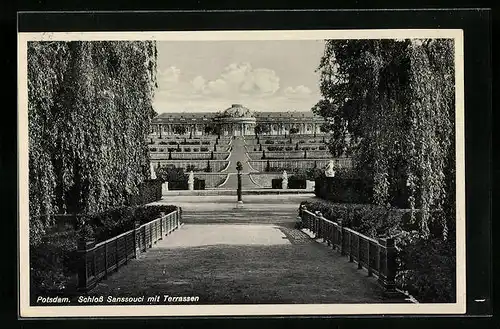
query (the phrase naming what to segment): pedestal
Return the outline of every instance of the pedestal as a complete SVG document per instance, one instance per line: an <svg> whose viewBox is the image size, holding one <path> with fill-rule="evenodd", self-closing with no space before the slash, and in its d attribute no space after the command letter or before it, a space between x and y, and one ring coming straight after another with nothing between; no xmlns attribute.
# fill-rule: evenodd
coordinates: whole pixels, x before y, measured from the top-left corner
<svg viewBox="0 0 500 329"><path fill-rule="evenodd" d="M164 182L162 185L162 195L166 195L168 191L168 182Z"/></svg>
<svg viewBox="0 0 500 329"><path fill-rule="evenodd" d="M188 185L188 189L191 191L195 190L194 189L194 183L189 183Z"/></svg>
<svg viewBox="0 0 500 329"><path fill-rule="evenodd" d="M311 180L306 180L306 190L314 190L315 188L315 181Z"/></svg>

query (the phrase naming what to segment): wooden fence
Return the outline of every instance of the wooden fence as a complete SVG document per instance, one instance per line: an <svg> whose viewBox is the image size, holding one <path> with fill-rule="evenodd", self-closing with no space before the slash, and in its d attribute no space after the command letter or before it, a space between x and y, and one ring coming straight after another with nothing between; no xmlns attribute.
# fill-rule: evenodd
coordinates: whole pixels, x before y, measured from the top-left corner
<svg viewBox="0 0 500 329"><path fill-rule="evenodd" d="M395 282L396 268L396 251L394 242L394 238L385 238L373 239L342 225L342 218L335 222L325 219L320 212L313 213L307 210L306 206L302 206L300 210L300 215L302 222L302 227L307 229L314 233L316 239L321 239L333 248L339 251L342 255L346 255L350 262L356 262L359 269L366 268L369 277L373 275L377 276L379 283L385 288L387 292L394 292L396 288Z"/></svg>
<svg viewBox="0 0 500 329"><path fill-rule="evenodd" d="M141 252L145 252L155 244L180 226L181 220L181 211L179 207L178 209L168 214L162 214L161 217L147 223L140 225L136 221L135 228L102 242L95 244L95 241L79 241L78 246L79 265L78 272L78 289L81 291L87 291L93 288L100 280L104 279L110 274L128 263L131 259L138 258Z"/></svg>

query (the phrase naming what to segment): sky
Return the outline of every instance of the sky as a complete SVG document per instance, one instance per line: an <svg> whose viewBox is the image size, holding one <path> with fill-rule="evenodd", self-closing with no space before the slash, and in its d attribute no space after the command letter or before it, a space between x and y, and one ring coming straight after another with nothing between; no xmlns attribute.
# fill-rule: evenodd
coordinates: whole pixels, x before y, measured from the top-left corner
<svg viewBox="0 0 500 329"><path fill-rule="evenodd" d="M324 50L324 40L268 40L264 41L157 41L158 57L158 86L153 105L157 113L174 112L199 112L224 110L236 102L256 111L308 111L320 99L319 86L319 76L316 70Z"/></svg>

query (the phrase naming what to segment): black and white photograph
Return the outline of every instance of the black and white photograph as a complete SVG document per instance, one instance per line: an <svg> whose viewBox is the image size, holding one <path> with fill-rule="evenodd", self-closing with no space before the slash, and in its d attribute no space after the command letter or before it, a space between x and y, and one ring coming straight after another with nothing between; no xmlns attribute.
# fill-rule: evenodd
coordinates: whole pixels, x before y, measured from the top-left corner
<svg viewBox="0 0 500 329"><path fill-rule="evenodd" d="M460 314L465 312L465 255L463 43L461 30L301 30L293 31L243 31L88 33L19 33L19 90L20 292L22 316L131 316L352 314Z"/></svg>

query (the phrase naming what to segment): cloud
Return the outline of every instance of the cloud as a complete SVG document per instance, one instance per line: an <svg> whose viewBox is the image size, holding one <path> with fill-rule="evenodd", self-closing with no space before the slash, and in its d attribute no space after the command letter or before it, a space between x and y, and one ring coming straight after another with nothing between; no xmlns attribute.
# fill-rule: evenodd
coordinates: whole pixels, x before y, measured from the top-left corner
<svg viewBox="0 0 500 329"><path fill-rule="evenodd" d="M210 81L208 82L203 90L203 93L208 95L212 94L217 95L225 95L229 92L230 86L224 79L216 79L218 80Z"/></svg>
<svg viewBox="0 0 500 329"><path fill-rule="evenodd" d="M191 84L195 92L202 92L205 87L206 80L201 76L196 76L191 82Z"/></svg>
<svg viewBox="0 0 500 329"><path fill-rule="evenodd" d="M173 66L170 67L163 71L159 72L158 77L157 77L160 88L165 89L171 89L175 87L179 82L179 80L181 72L177 67Z"/></svg>
<svg viewBox="0 0 500 329"><path fill-rule="evenodd" d="M295 98L309 97L311 94L311 90L307 87L303 85L298 85L300 86L292 87L288 87L284 90L284 94L288 97Z"/></svg>
<svg viewBox="0 0 500 329"><path fill-rule="evenodd" d="M192 84L194 91L209 96L233 96L235 97L243 95L260 96L271 95L280 89L280 79L272 69L262 68L253 69L250 63L244 62L242 63L233 63L225 67L221 72L219 77L213 80L206 82L204 78L199 76L192 80Z"/></svg>

